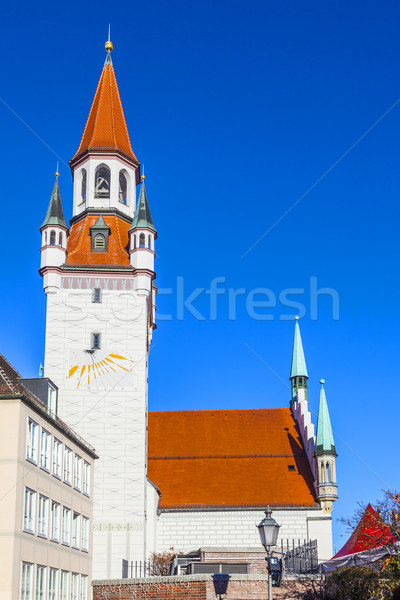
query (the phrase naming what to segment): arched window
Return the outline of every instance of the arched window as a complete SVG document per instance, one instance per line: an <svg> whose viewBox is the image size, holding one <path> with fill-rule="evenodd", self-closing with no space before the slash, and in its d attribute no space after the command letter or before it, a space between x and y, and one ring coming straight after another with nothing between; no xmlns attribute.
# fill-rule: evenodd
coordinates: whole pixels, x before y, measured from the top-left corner
<svg viewBox="0 0 400 600"><path fill-rule="evenodd" d="M127 178L124 172L121 170L119 173L119 200L122 204L127 205L127 201L128 185Z"/></svg>
<svg viewBox="0 0 400 600"><path fill-rule="evenodd" d="M56 243L56 233L53 229L50 233L50 245L55 245Z"/></svg>
<svg viewBox="0 0 400 600"><path fill-rule="evenodd" d="M47 235L47 231L45 231L45 233L44 240L46 246L47 244L47 240L48 236Z"/></svg>
<svg viewBox="0 0 400 600"><path fill-rule="evenodd" d="M135 234L133 240L134 238L134 249L136 249L137 245L136 235Z"/></svg>
<svg viewBox="0 0 400 600"><path fill-rule="evenodd" d="M82 203L86 201L87 181L87 174L86 169L82 169L81 174L81 201Z"/></svg>
<svg viewBox="0 0 400 600"><path fill-rule="evenodd" d="M95 198L110 198L110 169L104 165L100 165L97 169L95 175Z"/></svg>
<svg viewBox="0 0 400 600"><path fill-rule="evenodd" d="M59 234L59 246L62 246L63 244L63 236L61 231Z"/></svg>
<svg viewBox="0 0 400 600"><path fill-rule="evenodd" d="M94 249L99 251L106 248L106 240L104 235L99 233L100 234L96 234L94 240Z"/></svg>
<svg viewBox="0 0 400 600"><path fill-rule="evenodd" d="M152 245L152 239L150 234L148 237L148 248L151 249Z"/></svg>
<svg viewBox="0 0 400 600"><path fill-rule="evenodd" d="M145 234L143 233L141 233L139 237L139 246L140 248L144 248L145 246Z"/></svg>

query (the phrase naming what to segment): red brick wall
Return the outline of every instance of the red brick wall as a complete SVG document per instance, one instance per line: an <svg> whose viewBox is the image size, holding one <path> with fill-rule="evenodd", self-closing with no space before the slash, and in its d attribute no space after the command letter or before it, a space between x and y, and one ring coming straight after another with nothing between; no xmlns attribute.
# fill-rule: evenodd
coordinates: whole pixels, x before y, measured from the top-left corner
<svg viewBox="0 0 400 600"><path fill-rule="evenodd" d="M225 592L221 594L221 589L216 588L211 576L199 576L167 577L156 577L146 579L109 582L93 582L93 600L219 600L220 596L226 600L268 600L268 583L266 577L233 575L229 581ZM321 580L304 579L299 581L285 581L280 588L273 587L273 600L316 600L320 598Z"/></svg>

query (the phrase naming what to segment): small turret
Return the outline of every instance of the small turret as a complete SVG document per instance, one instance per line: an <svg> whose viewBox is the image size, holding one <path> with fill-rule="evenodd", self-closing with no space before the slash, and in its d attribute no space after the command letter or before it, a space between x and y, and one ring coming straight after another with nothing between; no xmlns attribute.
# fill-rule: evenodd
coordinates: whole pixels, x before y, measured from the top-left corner
<svg viewBox="0 0 400 600"><path fill-rule="evenodd" d="M324 512L331 513L333 502L337 500L337 493L336 472L335 459L337 455L335 447L333 435L325 393L324 386L325 380L320 380L321 385L319 411L318 416L317 431L314 455L317 461L317 480L318 498L321 503Z"/></svg>
<svg viewBox="0 0 400 600"><path fill-rule="evenodd" d="M146 191L144 183L144 174L143 176L139 196L133 221L129 231L130 239L130 262L135 270L135 281L134 285L136 290L143 293L148 294L152 288L152 282L155 276L154 269L155 248L154 243L157 237L157 233L153 223L148 203Z"/></svg>
<svg viewBox="0 0 400 600"><path fill-rule="evenodd" d="M65 262L67 251L67 242L68 228L64 216L59 187L58 180L59 173L57 171L56 178L47 211L44 221L40 228L42 236L41 253L41 269L48 267L59 267Z"/></svg>
<svg viewBox="0 0 400 600"><path fill-rule="evenodd" d="M291 372L290 376L292 393L292 402L294 402L300 389L304 391L302 395L306 401L307 399L307 385L308 375L300 332L298 321L299 317L295 315L295 331L292 356Z"/></svg>

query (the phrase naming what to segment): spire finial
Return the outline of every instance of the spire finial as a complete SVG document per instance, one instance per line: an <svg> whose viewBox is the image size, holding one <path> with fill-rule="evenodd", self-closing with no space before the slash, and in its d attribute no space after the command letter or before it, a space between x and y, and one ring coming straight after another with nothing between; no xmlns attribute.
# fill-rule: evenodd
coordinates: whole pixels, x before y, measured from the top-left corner
<svg viewBox="0 0 400 600"><path fill-rule="evenodd" d="M57 179L59 176L59 161L57 161L57 167L55 175Z"/></svg>
<svg viewBox="0 0 400 600"><path fill-rule="evenodd" d="M108 39L105 44L105 48L107 52L111 52L113 49L113 45L110 39L110 25L109 23L108 38Z"/></svg>
<svg viewBox="0 0 400 600"><path fill-rule="evenodd" d="M297 321L299 320L299 316L297 315L293 318Z"/></svg>
<svg viewBox="0 0 400 600"><path fill-rule="evenodd" d="M144 164L143 162L142 169L142 173L141 178L144 183L145 178L144 169Z"/></svg>
<svg viewBox="0 0 400 600"><path fill-rule="evenodd" d="M322 389L324 384L325 384L325 380L324 379L320 379L320 382Z"/></svg>

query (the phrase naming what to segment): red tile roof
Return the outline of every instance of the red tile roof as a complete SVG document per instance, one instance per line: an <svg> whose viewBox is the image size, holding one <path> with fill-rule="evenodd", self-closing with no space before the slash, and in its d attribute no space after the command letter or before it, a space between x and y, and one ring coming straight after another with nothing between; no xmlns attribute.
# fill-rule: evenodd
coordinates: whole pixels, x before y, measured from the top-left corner
<svg viewBox="0 0 400 600"><path fill-rule="evenodd" d="M149 412L148 453L148 474L151 481L157 485L161 492L161 508L217 507L270 505L315 506L316 502L312 472L290 409L251 409L245 410L184 411L174 412ZM294 465L295 471L289 471L289 465Z"/></svg>
<svg viewBox="0 0 400 600"><path fill-rule="evenodd" d="M91 244L90 227L95 224L100 215L89 215L71 226L67 247L68 254L65 265L82 265L121 266L129 266L130 262L127 248L129 241L129 232L130 224L115 215L109 216L104 216L104 221L110 228L110 234L108 240L108 252L91 252Z"/></svg>
<svg viewBox="0 0 400 600"><path fill-rule="evenodd" d="M140 164L133 152L125 119L114 71L112 64L105 64L103 68L81 141L78 149L71 162L75 161L79 157L87 151L118 151L138 164Z"/></svg>

